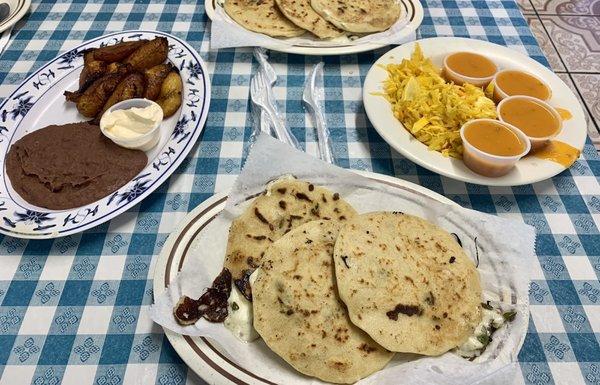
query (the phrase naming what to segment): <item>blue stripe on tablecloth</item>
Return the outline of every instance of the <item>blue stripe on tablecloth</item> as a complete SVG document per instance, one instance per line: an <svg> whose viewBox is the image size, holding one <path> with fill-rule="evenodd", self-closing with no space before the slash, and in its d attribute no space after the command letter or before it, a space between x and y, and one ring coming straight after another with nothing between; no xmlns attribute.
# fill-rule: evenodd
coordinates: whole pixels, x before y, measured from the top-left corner
<svg viewBox="0 0 600 385"><path fill-rule="evenodd" d="M149 381L158 384L179 384L194 380L161 331L147 317L148 306L152 301L152 264L170 232L185 214L211 195L231 185L242 166L247 151L252 125L248 95L249 80L256 64L249 49L208 51L208 23L203 4L192 1L96 1L92 2L34 1L32 12L14 29L12 42L0 59L0 88L3 96L44 62L87 39L115 31L140 28L157 29L175 34L195 47L210 66L212 85L211 111L200 141L170 179L140 204L118 218L82 234L46 241L27 241L0 236L0 269L14 269L0 280L0 374L11 383L29 377L34 384L57 383L77 365L77 379L82 383L119 385L131 379L127 374L142 365ZM348 56L318 58L272 52L270 59L281 75L276 90L289 126L302 144L315 149L315 134L302 106L302 89L308 69L320 60L325 61L326 119L331 131L334 151L338 165L399 176L443 194L463 206L520 220L535 226L539 234L536 251L539 263L531 268L535 276L529 291L532 313L527 336L519 358L525 384L555 383L553 373L561 371L561 365L578 362L579 377L573 376L573 383L600 380L598 307L600 299L600 245L598 227L600 204L596 183L600 172L600 159L588 139L582 157L571 168L551 180L532 186L491 188L452 181L415 165L391 149L368 123L360 97L361 86L371 64L390 47ZM426 15L417 35L423 38L444 35L466 36L506 45L524 51L547 67L548 63L514 1L423 0Z"/></svg>

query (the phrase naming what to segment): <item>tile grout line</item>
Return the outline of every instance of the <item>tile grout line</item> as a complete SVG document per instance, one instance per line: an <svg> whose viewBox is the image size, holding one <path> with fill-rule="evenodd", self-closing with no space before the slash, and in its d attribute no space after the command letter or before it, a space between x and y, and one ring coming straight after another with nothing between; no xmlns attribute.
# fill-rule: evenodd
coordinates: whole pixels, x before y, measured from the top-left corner
<svg viewBox="0 0 600 385"><path fill-rule="evenodd" d="M561 71L558 70L553 72L558 73L567 74L584 75L600 75L600 72L596 72L578 71L567 71L569 70Z"/></svg>
<svg viewBox="0 0 600 385"><path fill-rule="evenodd" d="M588 14L566 13L561 14L557 13L543 13L544 16L577 16L592 17L597 18L595 17L600 17L600 14L594 14L596 13ZM536 7L533 3L532 0L528 0L529 3L533 12L532 14L540 16L540 14ZM522 10L523 15L527 14L531 14L528 10L523 9L523 12Z"/></svg>
<svg viewBox="0 0 600 385"><path fill-rule="evenodd" d="M542 16L567 16L586 17L596 18L600 17L600 15L588 14L568 14L548 13L543 13ZM524 10L523 15L535 15L537 11L534 9L533 13L529 11Z"/></svg>
<svg viewBox="0 0 600 385"><path fill-rule="evenodd" d="M595 119L586 101L573 78L572 73L569 71L567 66L556 46L554 41L552 38L543 22L539 13L531 1L532 0L528 0L532 6L536 16L540 23L544 31L548 35L549 40L556 52L558 57L565 69L566 73L573 84L575 89L581 100L584 107L588 113L589 117L597 132L600 134L600 130L599 123Z"/></svg>

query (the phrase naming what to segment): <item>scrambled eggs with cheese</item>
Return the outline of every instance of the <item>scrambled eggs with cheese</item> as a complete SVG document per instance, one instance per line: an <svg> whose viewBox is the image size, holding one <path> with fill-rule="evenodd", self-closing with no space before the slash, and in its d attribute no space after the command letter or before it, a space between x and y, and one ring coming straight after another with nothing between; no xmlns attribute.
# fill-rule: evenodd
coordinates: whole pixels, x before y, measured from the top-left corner
<svg viewBox="0 0 600 385"><path fill-rule="evenodd" d="M463 147L459 131L462 125L468 121L480 118L497 118L496 107L493 101L486 96L481 88L468 84L461 86L446 82L441 75L441 71L429 59L425 58L418 43L409 61L405 59L399 64L388 64L385 68L390 76L384 83L384 96L392 105L394 115L415 138L428 146L430 150L439 151L445 156L457 158L462 158Z"/></svg>

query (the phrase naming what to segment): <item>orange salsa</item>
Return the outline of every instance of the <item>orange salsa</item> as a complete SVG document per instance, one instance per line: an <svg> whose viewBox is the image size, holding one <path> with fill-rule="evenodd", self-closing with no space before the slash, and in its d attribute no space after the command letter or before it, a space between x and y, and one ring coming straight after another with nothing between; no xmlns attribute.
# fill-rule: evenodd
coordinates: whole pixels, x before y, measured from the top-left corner
<svg viewBox="0 0 600 385"><path fill-rule="evenodd" d="M494 75L497 71L497 66L491 60L484 56L475 53L467 52L458 52L447 56L446 63L448 68L464 76L474 78L488 78Z"/></svg>
<svg viewBox="0 0 600 385"><path fill-rule="evenodd" d="M508 96L519 95L524 95L534 97L543 100L549 99L551 95L551 91L545 84L535 77L525 72L514 70L500 72L496 78L496 86L506 93Z"/></svg>
<svg viewBox="0 0 600 385"><path fill-rule="evenodd" d="M517 127L529 137L538 138L542 138L554 135L560 129L561 125L560 121L556 117L546 106L529 99L516 98L507 100L502 104L499 113L502 120Z"/></svg>
<svg viewBox="0 0 600 385"><path fill-rule="evenodd" d="M525 150L526 146L514 132L499 122L487 121L477 121L465 128L464 134L465 138L471 145L484 152L492 155L508 157L520 155Z"/></svg>

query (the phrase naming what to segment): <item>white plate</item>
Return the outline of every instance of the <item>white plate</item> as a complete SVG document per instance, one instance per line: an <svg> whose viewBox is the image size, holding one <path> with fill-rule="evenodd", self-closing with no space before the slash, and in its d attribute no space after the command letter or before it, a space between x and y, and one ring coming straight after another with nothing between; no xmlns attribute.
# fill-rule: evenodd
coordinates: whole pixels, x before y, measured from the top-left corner
<svg viewBox="0 0 600 385"><path fill-rule="evenodd" d="M276 385L271 381L266 379L267 373L254 373L251 368L243 368L222 353L215 342L203 337L193 337L181 335L164 328L166 335L176 351L187 365L196 373L211 385L234 384L267 384ZM175 277L183 265L185 258L192 243L204 228L210 222L224 209L227 198L227 192L217 194L205 201L186 216L177 230L172 233L163 247L156 263L153 284L153 288L155 297L161 294ZM457 205L449 199L425 188L406 181L383 175L366 172L354 171L359 174L378 182L420 195L425 196L442 203Z"/></svg>
<svg viewBox="0 0 600 385"><path fill-rule="evenodd" d="M550 178L565 170L560 164L532 157L523 158L512 171L504 176L496 178L488 178L475 173L466 167L462 161L444 157L440 153L428 150L427 146L415 139L393 115L390 104L383 97L372 94L382 92L382 82L387 79L387 71L380 66L392 63L398 63L405 58L409 58L417 42L411 42L391 50L376 61L367 74L363 89L363 100L366 112L373 126L388 144L410 160L425 168L445 176L465 182L493 186L513 186L533 183ZM444 56L449 53L459 51L473 51L487 56L498 64L501 69L512 68L531 72L546 81L551 88L553 96L549 103L553 106L568 109L573 116L570 120L565 121L563 129L556 139L565 142L578 149L583 149L587 135L587 125L582 107L570 88L555 74L544 66L525 55L509 48L484 41L463 38L441 37L418 41L425 55L440 67Z"/></svg>
<svg viewBox="0 0 600 385"><path fill-rule="evenodd" d="M82 52L86 49L119 42L165 36L169 43L169 59L180 71L184 86L182 107L179 112L164 121L161 129L162 135L158 145L148 152L148 165L132 180L110 195L86 206L62 211L44 209L29 204L14 191L6 174L4 164L0 170L0 233L22 238L53 238L83 231L110 220L140 202L167 179L188 154L204 127L210 101L210 81L206 67L199 54L185 42L174 36L159 31L124 31L103 36L86 42L47 63L26 79L0 106L0 159L3 163L11 144L30 132L54 124L62 124L87 120L77 112L75 104L66 102L62 92L66 90L76 90L83 61Z"/></svg>
<svg viewBox="0 0 600 385"><path fill-rule="evenodd" d="M27 13L29 9L31 4L31 0L2 0L10 6L10 12L8 18L1 22L0 23L0 33L6 30L15 24Z"/></svg>
<svg viewBox="0 0 600 385"><path fill-rule="evenodd" d="M315 46L316 41L311 39L311 45L304 45L297 43L288 47L283 47L279 45L271 47L266 44L265 48L277 51L305 55L317 55L322 56L351 54L369 51L381 48L387 46L387 44L372 43L354 44L340 43L340 45L332 46L330 42L323 42L323 46ZM402 30L400 36L394 36L398 39L403 37L407 37L417 29L422 22L424 15L423 8L419 0L399 0L402 5L402 12L407 15L409 22ZM212 20L216 17L216 11L217 7L221 7L222 0L208 0L204 3L207 16ZM280 40L285 42L285 39Z"/></svg>

